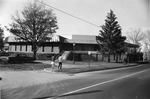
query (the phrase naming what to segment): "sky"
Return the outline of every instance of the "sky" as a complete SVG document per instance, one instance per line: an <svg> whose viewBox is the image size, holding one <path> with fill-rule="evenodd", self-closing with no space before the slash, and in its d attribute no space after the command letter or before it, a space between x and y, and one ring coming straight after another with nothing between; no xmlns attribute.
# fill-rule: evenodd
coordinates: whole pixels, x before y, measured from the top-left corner
<svg viewBox="0 0 150 99"><path fill-rule="evenodd" d="M126 32L131 28L140 28L144 30L146 30L150 28L150 21L149 19L150 15L150 11L149 7L150 1L148 0L41 0L46 4L54 7L70 14L96 25L96 26L95 26L80 20L68 15L61 12L57 10L53 9L53 13L55 13L57 17L58 25L59 29L56 32L57 35L61 35L68 38L71 38L71 35L75 34L82 35L98 35L101 28L97 26L100 26L104 24L107 15L110 11L110 9L114 11L114 14L116 14L117 20L121 26L123 35L126 35ZM0 22L1 26L9 26L9 25L12 21L11 16L15 14L16 10L21 11L28 2L32 1L34 0L0 0ZM12 35L6 31L5 32L5 36L7 36Z"/></svg>

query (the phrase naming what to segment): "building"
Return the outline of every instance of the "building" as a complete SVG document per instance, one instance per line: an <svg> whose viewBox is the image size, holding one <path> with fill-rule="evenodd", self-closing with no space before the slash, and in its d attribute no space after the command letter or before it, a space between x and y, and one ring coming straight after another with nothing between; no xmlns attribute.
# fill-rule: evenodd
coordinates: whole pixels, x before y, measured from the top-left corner
<svg viewBox="0 0 150 99"><path fill-rule="evenodd" d="M65 38L61 36L56 35L54 36L53 36L51 40L47 41L44 43L42 45L38 50L37 53L56 53L56 54L61 52L63 50L70 50L70 47L69 46L72 44L69 44L69 43L66 38ZM7 37L5 41L6 41L7 44L9 44L8 52L22 52L31 53L32 51L32 44L31 42L27 42L23 41L20 39L16 37L12 36L8 37ZM66 46L66 45L70 45L68 46Z"/></svg>
<svg viewBox="0 0 150 99"><path fill-rule="evenodd" d="M72 39L68 39L59 35L54 35L51 40L44 42L40 48L38 49L37 53L44 53L55 54L64 53L64 52L68 53L73 52L71 53L76 53L75 58L81 60L80 58L82 57L81 54L91 54L96 55L93 57L96 57L96 61L97 60L101 58L98 58L103 56L97 56L101 54L98 51L99 47L96 40L96 36L92 35L72 35ZM7 36L6 41L9 45L8 52L19 52L32 53L32 46L31 42L26 42L21 40L21 39L14 37L8 37ZM138 46L133 44L127 43L126 44L128 53L129 52L131 52L137 49L135 48L138 48Z"/></svg>
<svg viewBox="0 0 150 99"><path fill-rule="evenodd" d="M71 40L61 36L57 35L53 36L51 40L44 43L42 45L38 50L37 52L40 53L60 53L62 51L73 51L71 50L80 51L97 51L98 47L96 40L96 36L84 35L73 35ZM9 44L9 46L8 51L11 52L32 52L32 46L31 42L27 42L23 41L18 38L11 36L9 37L7 37L6 40L7 44Z"/></svg>

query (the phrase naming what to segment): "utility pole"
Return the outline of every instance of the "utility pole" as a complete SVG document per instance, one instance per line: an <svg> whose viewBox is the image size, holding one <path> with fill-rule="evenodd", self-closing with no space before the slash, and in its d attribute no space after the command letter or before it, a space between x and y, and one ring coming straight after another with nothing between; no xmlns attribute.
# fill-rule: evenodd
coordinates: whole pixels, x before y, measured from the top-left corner
<svg viewBox="0 0 150 99"><path fill-rule="evenodd" d="M90 59L91 55L91 51L88 51L89 59L89 69L90 67L90 63L91 57Z"/></svg>
<svg viewBox="0 0 150 99"><path fill-rule="evenodd" d="M75 65L75 42L73 42L73 62Z"/></svg>

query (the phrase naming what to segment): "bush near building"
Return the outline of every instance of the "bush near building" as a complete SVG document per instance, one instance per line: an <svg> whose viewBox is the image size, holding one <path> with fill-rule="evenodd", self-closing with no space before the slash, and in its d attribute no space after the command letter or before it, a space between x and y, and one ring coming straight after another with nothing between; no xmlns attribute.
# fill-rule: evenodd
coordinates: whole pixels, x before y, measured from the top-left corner
<svg viewBox="0 0 150 99"><path fill-rule="evenodd" d="M128 53L127 57L129 58L129 62L133 62L142 61L143 59L143 53L142 52L139 52L135 53Z"/></svg>
<svg viewBox="0 0 150 99"><path fill-rule="evenodd" d="M36 56L38 60L50 60L53 55L54 55L56 58L58 54L46 53L37 53L37 56ZM11 56L13 54L22 53L24 52L9 52L5 53L5 55L4 54L1 56L6 56L7 54L7 56ZM25 53L27 56L32 57L33 57L33 53ZM1 55L1 54L0 53L0 55Z"/></svg>

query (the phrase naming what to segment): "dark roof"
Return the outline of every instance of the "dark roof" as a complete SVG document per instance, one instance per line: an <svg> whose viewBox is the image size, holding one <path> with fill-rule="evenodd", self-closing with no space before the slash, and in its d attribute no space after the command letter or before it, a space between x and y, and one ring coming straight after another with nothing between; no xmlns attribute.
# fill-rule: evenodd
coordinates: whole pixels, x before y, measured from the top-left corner
<svg viewBox="0 0 150 99"><path fill-rule="evenodd" d="M140 46L136 44L129 43L125 42L126 46L128 47L139 48Z"/></svg>
<svg viewBox="0 0 150 99"><path fill-rule="evenodd" d="M96 37L97 36L91 35L72 35L72 42L86 44L97 44Z"/></svg>
<svg viewBox="0 0 150 99"><path fill-rule="evenodd" d="M53 38L52 39L45 41L48 42L62 42L67 43L68 42L67 38L64 37L59 35L55 35L51 37ZM9 36L5 38L5 42L9 43L12 42L27 42L23 40L22 40L18 37L13 36Z"/></svg>
<svg viewBox="0 0 150 99"><path fill-rule="evenodd" d="M64 37L59 35L55 35L54 37L53 35L53 39L49 41L46 42L58 42L67 43L71 43L86 44L98 44L96 40L96 37L98 36L92 35L72 35L72 39L70 40ZM16 43L14 42L19 43L19 42L22 43L18 40L17 42L17 39L13 36L9 36L11 37L7 37L5 40L6 42L11 43ZM138 47L140 46L135 44L125 42L127 47L139 48Z"/></svg>

